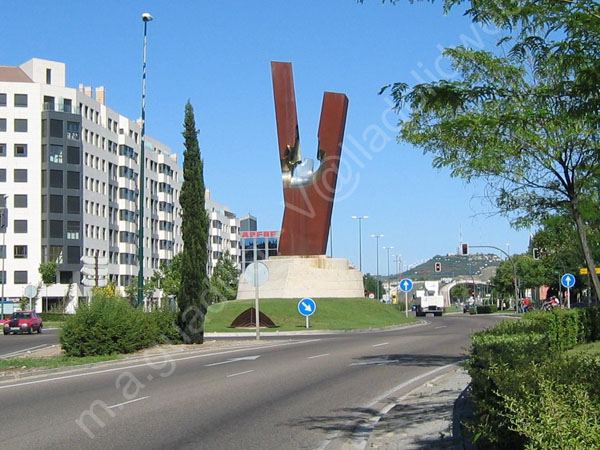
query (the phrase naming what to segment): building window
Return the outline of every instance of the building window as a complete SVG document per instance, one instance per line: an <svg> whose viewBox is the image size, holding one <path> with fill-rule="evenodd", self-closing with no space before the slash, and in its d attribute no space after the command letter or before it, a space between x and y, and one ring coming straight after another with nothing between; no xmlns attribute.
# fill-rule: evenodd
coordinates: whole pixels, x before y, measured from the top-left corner
<svg viewBox="0 0 600 450"><path fill-rule="evenodd" d="M27 169L14 169L13 175L15 184L16 183L26 183L28 180Z"/></svg>
<svg viewBox="0 0 600 450"><path fill-rule="evenodd" d="M7 106L7 94L5 93L0 93L0 106Z"/></svg>
<svg viewBox="0 0 600 450"><path fill-rule="evenodd" d="M71 239L78 240L80 237L80 230L81 226L79 221L68 221L67 224L67 239Z"/></svg>
<svg viewBox="0 0 600 450"><path fill-rule="evenodd" d="M14 271L14 284L27 284L28 280L27 271Z"/></svg>
<svg viewBox="0 0 600 450"><path fill-rule="evenodd" d="M2 168L0 168L0 182L6 182L6 169Z"/></svg>
<svg viewBox="0 0 600 450"><path fill-rule="evenodd" d="M14 131L17 132L27 132L28 126L27 119L14 119Z"/></svg>
<svg viewBox="0 0 600 450"><path fill-rule="evenodd" d="M67 171L67 188L70 189L75 189L79 190L80 188L80 173L78 172L71 171Z"/></svg>
<svg viewBox="0 0 600 450"><path fill-rule="evenodd" d="M73 272L69 271L60 271L59 274L60 284L71 284L73 281Z"/></svg>
<svg viewBox="0 0 600 450"><path fill-rule="evenodd" d="M62 120L54 119L50 119L50 137L61 138L63 138L63 122Z"/></svg>
<svg viewBox="0 0 600 450"><path fill-rule="evenodd" d="M68 246L67 249L67 264L79 264L81 255L80 254L80 247L78 246Z"/></svg>
<svg viewBox="0 0 600 450"><path fill-rule="evenodd" d="M14 220L14 233L27 233L27 220Z"/></svg>
<svg viewBox="0 0 600 450"><path fill-rule="evenodd" d="M73 141L78 141L79 139L79 123L77 122L67 122L67 139L69 139Z"/></svg>
<svg viewBox="0 0 600 450"><path fill-rule="evenodd" d="M46 71L46 84L51 84L51 76L52 72L50 68L47 68Z"/></svg>
<svg viewBox="0 0 600 450"><path fill-rule="evenodd" d="M63 188L63 171L61 170L55 170L51 169L50 172L50 187L55 188Z"/></svg>
<svg viewBox="0 0 600 450"><path fill-rule="evenodd" d="M15 245L14 248L14 258L17 259L26 259L27 257L27 246L25 245Z"/></svg>
<svg viewBox="0 0 600 450"><path fill-rule="evenodd" d="M6 271L0 271L0 283L5 284L7 283L6 276Z"/></svg>
<svg viewBox="0 0 600 450"><path fill-rule="evenodd" d="M14 207L17 208L27 208L27 195L25 194L15 194L14 197Z"/></svg>
<svg viewBox="0 0 600 450"><path fill-rule="evenodd" d="M6 155L6 144L4 143L0 143L0 157L5 157Z"/></svg>
<svg viewBox="0 0 600 450"><path fill-rule="evenodd" d="M50 148L49 161L54 163L61 164L63 163L63 147L59 145L50 144Z"/></svg>
<svg viewBox="0 0 600 450"><path fill-rule="evenodd" d="M50 238L63 238L63 221L59 220L50 220Z"/></svg>
<svg viewBox="0 0 600 450"><path fill-rule="evenodd" d="M49 261L54 262L58 264L62 264L63 260L63 247L59 245L51 245L49 248Z"/></svg>
<svg viewBox="0 0 600 450"><path fill-rule="evenodd" d="M6 119L4 118L0 118L0 132L5 132L6 130Z"/></svg>
<svg viewBox="0 0 600 450"><path fill-rule="evenodd" d="M14 147L14 156L17 157L26 157L27 155L27 144L15 144Z"/></svg>
<svg viewBox="0 0 600 450"><path fill-rule="evenodd" d="M69 146L68 148L67 146L67 163L69 164L80 165L80 148L78 147L73 147Z"/></svg>
<svg viewBox="0 0 600 450"><path fill-rule="evenodd" d="M67 196L67 213L72 214L78 214L81 212L80 203L80 198L76 196Z"/></svg>
<svg viewBox="0 0 600 450"><path fill-rule="evenodd" d="M5 259L6 257L6 245L0 245L0 259Z"/></svg>
<svg viewBox="0 0 600 450"><path fill-rule="evenodd" d="M63 196L61 195L50 195L50 213L63 213Z"/></svg>
<svg viewBox="0 0 600 450"><path fill-rule="evenodd" d="M14 94L14 106L17 107L27 107L28 105L28 99L27 94Z"/></svg>

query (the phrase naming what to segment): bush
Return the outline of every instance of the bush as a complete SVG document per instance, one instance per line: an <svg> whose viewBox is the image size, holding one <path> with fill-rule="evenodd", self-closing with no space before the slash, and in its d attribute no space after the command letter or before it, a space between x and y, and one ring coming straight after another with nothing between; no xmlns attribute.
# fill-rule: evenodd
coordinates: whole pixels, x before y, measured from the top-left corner
<svg viewBox="0 0 600 450"><path fill-rule="evenodd" d="M600 381L598 364L591 359L565 356L551 360L545 365L532 366L531 376L536 382L534 388L525 389L521 398L503 393L503 401L507 409L506 416L514 430L526 439L526 449L579 449L598 448L600 444L600 397L597 391Z"/></svg>
<svg viewBox="0 0 600 450"><path fill-rule="evenodd" d="M600 448L600 373L597 362L576 357L565 357L564 352L576 345L599 337L600 312L598 308L576 310L557 310L550 312L530 312L518 321L503 321L493 328L473 335L470 354L465 364L472 379L472 396L476 409L474 421L470 426L484 448Z"/></svg>
<svg viewBox="0 0 600 450"><path fill-rule="evenodd" d="M522 390L530 384L529 369L532 364L541 364L552 357L553 351L546 336L540 333L531 332L508 334L497 334L482 332L474 335L470 354L465 364L472 379L472 397L477 413L477 421L471 426L475 435L481 436L484 444L491 448L523 448L523 437L511 430L511 422L506 416L507 410L500 393L507 393L519 399L522 395Z"/></svg>
<svg viewBox="0 0 600 450"><path fill-rule="evenodd" d="M172 317L161 311L150 313L144 313L142 309L133 308L126 299L101 295L95 295L89 303L81 304L74 315L67 317L59 337L63 349L68 356L88 356L129 353L145 348L155 344L164 342L163 335L173 336L173 324Z"/></svg>
<svg viewBox="0 0 600 450"><path fill-rule="evenodd" d="M497 307L494 305L480 305L476 307L477 309L477 314L488 314L493 313L497 311Z"/></svg>

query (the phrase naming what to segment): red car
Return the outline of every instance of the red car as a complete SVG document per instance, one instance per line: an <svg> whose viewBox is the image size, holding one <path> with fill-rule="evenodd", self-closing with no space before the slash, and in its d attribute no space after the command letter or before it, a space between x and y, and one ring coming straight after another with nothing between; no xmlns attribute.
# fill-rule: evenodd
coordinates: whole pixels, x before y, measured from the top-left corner
<svg viewBox="0 0 600 450"><path fill-rule="evenodd" d="M4 322L3 331L4 335L12 333L24 333L26 332L30 334L34 331L41 334L43 326L42 319L37 315L35 311L19 311L13 313L9 319Z"/></svg>

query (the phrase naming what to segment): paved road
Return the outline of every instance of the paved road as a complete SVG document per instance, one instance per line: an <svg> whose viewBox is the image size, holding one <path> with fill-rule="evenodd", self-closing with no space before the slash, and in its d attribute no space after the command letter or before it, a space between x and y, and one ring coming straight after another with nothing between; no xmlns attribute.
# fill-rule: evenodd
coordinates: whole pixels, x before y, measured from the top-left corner
<svg viewBox="0 0 600 450"><path fill-rule="evenodd" d="M0 332L0 359L10 358L11 357L26 353L29 351L37 350L54 345L58 345L58 329L48 329L44 328L41 334L35 333L30 335L28 334L19 335L19 334L4 335Z"/></svg>
<svg viewBox="0 0 600 450"><path fill-rule="evenodd" d="M389 331L353 333L316 337L303 340L249 343L243 347L163 356L159 361L141 360L0 382L0 398L2 403L0 440L6 448L91 449L165 449L338 449L349 435L365 439L357 425L373 416L392 392L396 395L443 373L444 367L458 362L468 346L470 333L494 323L498 318L490 316L466 316L461 314L427 319L428 325Z"/></svg>

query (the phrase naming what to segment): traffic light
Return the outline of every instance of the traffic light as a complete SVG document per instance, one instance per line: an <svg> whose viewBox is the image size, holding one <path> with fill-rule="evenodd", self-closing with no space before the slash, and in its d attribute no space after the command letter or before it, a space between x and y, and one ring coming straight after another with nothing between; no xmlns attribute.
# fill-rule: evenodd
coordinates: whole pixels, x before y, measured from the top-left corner
<svg viewBox="0 0 600 450"><path fill-rule="evenodd" d="M537 260L540 258L540 250L537 248L533 248L532 254L533 252L533 257L536 261Z"/></svg>
<svg viewBox="0 0 600 450"><path fill-rule="evenodd" d="M435 266L435 272L441 272L442 269L441 262L435 262L434 268Z"/></svg>
<svg viewBox="0 0 600 450"><path fill-rule="evenodd" d="M461 246L461 255L465 255L465 256L469 254L469 247L467 243L462 243Z"/></svg>

